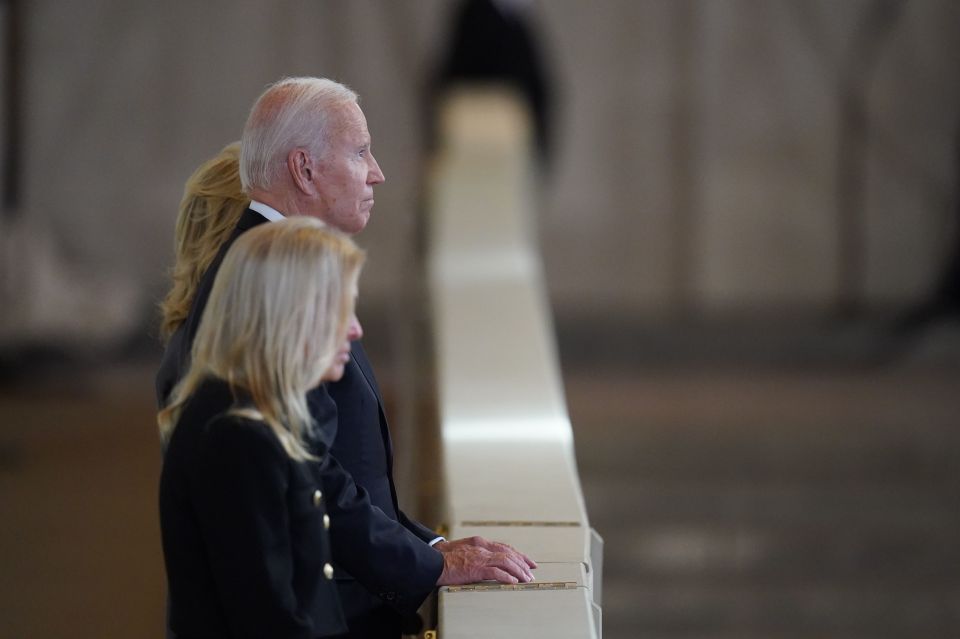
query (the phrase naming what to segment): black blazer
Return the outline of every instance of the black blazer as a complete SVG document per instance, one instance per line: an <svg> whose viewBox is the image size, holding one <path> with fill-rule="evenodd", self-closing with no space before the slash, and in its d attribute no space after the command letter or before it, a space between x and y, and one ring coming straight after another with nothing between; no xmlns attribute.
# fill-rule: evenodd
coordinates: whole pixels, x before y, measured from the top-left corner
<svg viewBox="0 0 960 639"><path fill-rule="evenodd" d="M160 522L169 589L169 624L178 638L263 637L310 639L343 633L347 629L333 577L322 478L323 462L301 463L290 458L266 423L227 414L235 402L227 383L212 379L201 385L185 407L165 453L160 484Z"/></svg>
<svg viewBox="0 0 960 639"><path fill-rule="evenodd" d="M323 479L330 497L327 507L332 520L330 532L337 580L348 620L363 617L386 605L406 614L414 612L433 589L443 567L442 555L427 544L437 536L432 531L407 517L399 510L392 473L392 445L379 391L371 368L360 343L354 341L351 358L340 381L319 387L308 394L311 412L318 424L320 453L329 445L329 464L325 466ZM234 232L203 278L189 316L173 335L168 345L156 380L158 400L162 404L188 367L191 344L223 256L234 240L246 230L266 221L258 212L248 209L241 217ZM363 588L357 588L352 579L359 581Z"/></svg>

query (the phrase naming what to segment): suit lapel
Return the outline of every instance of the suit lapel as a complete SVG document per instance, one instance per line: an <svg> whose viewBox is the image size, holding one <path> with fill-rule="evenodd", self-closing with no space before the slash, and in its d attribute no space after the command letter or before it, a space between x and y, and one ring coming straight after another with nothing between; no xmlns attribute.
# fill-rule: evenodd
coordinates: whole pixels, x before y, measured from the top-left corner
<svg viewBox="0 0 960 639"><path fill-rule="evenodd" d="M351 343L351 354L366 381L375 394L379 404L383 403L382 397L370 364L366 356L360 340Z"/></svg>
<svg viewBox="0 0 960 639"><path fill-rule="evenodd" d="M351 343L351 356L369 387L373 392L376 399L382 440L383 440L387 459L388 472L393 496L394 507L398 508L397 500L393 484L392 473L393 463L392 442L386 420L382 397L370 364L366 356L360 340Z"/></svg>
<svg viewBox="0 0 960 639"><path fill-rule="evenodd" d="M238 232L237 235L258 225L269 221L262 215L254 210L247 208L239 219L236 226Z"/></svg>

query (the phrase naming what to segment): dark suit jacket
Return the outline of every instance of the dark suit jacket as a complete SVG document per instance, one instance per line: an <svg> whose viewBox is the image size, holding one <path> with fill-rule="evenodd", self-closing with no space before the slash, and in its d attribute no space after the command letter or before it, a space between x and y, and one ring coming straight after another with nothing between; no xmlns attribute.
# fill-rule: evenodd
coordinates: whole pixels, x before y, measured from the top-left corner
<svg viewBox="0 0 960 639"><path fill-rule="evenodd" d="M160 484L160 512L163 547L169 585L170 628L179 638L264 637L310 639L343 633L347 629L330 566L330 544L325 526L326 506L322 493L322 462L303 463L291 459L266 423L226 414L235 403L227 383L211 379L202 385L187 404L166 450Z"/></svg>
<svg viewBox="0 0 960 639"><path fill-rule="evenodd" d="M437 536L425 527L409 519L399 510L392 474L392 447L377 384L360 342L354 342L351 357L341 381L317 388L307 396L311 411L319 427L319 447L330 446L330 464L325 468L323 480L332 499L327 506L333 523L330 532L341 602L352 628L355 620L382 613L386 605L404 613L413 613L431 592L442 570L442 555L427 544ZM189 316L170 339L157 378L157 392L161 405L188 367L191 344L223 256L234 240L246 230L266 221L259 213L248 209L241 217L234 232L202 280ZM358 588L352 579L359 581L363 588Z"/></svg>

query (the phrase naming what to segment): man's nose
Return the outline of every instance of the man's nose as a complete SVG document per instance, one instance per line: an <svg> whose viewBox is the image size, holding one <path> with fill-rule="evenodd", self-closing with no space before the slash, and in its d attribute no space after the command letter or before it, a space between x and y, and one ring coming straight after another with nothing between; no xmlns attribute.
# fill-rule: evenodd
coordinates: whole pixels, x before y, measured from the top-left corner
<svg viewBox="0 0 960 639"><path fill-rule="evenodd" d="M385 177L376 160L372 153L369 155L371 166L368 172L368 178L367 183L372 185L384 183Z"/></svg>

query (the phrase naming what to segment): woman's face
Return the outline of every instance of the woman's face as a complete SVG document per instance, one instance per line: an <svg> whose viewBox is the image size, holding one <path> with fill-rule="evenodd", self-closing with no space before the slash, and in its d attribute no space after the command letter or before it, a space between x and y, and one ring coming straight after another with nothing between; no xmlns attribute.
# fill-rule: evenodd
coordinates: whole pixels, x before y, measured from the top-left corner
<svg viewBox="0 0 960 639"><path fill-rule="evenodd" d="M362 328L357 318L355 313L351 313L346 326L346 333L339 342L337 352L331 365L323 375L321 379L322 382L337 381L341 379L344 373L345 367L350 358L351 342L360 339L363 333Z"/></svg>

